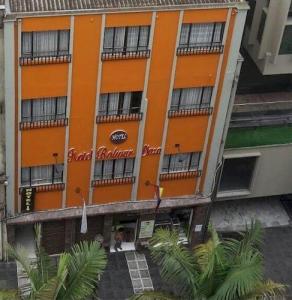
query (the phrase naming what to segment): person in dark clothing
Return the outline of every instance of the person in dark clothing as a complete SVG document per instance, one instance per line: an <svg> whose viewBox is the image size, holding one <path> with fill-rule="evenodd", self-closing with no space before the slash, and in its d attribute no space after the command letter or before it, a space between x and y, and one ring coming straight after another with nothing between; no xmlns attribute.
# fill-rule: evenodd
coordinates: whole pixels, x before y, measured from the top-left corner
<svg viewBox="0 0 292 300"><path fill-rule="evenodd" d="M115 243L114 248L117 253L119 248L121 251L122 249L122 243L124 239L124 232L123 228L119 228L118 231L115 232L115 235L114 240L115 238Z"/></svg>

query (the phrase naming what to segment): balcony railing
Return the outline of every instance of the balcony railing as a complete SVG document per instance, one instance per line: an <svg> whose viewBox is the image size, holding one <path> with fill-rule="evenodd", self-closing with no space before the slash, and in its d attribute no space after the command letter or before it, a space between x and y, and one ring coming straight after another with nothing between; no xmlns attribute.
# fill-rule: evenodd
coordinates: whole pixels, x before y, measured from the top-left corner
<svg viewBox="0 0 292 300"><path fill-rule="evenodd" d="M111 51L106 51L102 52L101 56L101 60L105 61L108 60L115 60L128 59L132 59L149 58L150 56L150 51L149 49L143 50L127 51L129 50L121 51L115 51L114 49Z"/></svg>
<svg viewBox="0 0 292 300"><path fill-rule="evenodd" d="M20 66L33 65L52 64L70 63L71 61L71 55L69 54L64 54L62 55L49 55L29 56L23 56L19 58L19 62Z"/></svg>
<svg viewBox="0 0 292 300"><path fill-rule="evenodd" d="M178 172L164 173L160 174L159 178L161 181L170 180L184 179L196 177L200 177L202 175L202 171L200 170L195 170L191 171L184 171Z"/></svg>
<svg viewBox="0 0 292 300"><path fill-rule="evenodd" d="M108 185L114 185L129 184L133 184L135 181L135 177L133 176L131 177L116 178L110 179L101 179L93 180L92 183L92 187L96 187Z"/></svg>
<svg viewBox="0 0 292 300"><path fill-rule="evenodd" d="M208 54L223 53L224 47L224 45L220 44L203 45L197 44L199 45L189 46L179 46L177 49L177 55L179 56L183 56L201 54Z"/></svg>
<svg viewBox="0 0 292 300"><path fill-rule="evenodd" d="M20 122L19 126L20 130L34 129L45 128L56 127L60 127L67 126L68 124L68 118L63 118L65 119L59 119L35 121L24 121Z"/></svg>
<svg viewBox="0 0 292 300"><path fill-rule="evenodd" d="M98 115L96 118L96 123L108 123L114 122L133 121L138 121L142 120L143 114L141 113L132 113L128 114L110 115Z"/></svg>
<svg viewBox="0 0 292 300"><path fill-rule="evenodd" d="M192 108L186 109L188 108L180 109L170 109L168 112L168 116L169 118L182 117L190 116L205 115L211 115L213 111L213 107L198 107L196 108Z"/></svg>

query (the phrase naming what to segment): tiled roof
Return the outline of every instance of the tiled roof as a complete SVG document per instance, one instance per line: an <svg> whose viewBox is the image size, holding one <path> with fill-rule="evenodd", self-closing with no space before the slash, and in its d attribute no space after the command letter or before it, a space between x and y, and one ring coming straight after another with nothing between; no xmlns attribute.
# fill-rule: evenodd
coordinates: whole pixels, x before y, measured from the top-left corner
<svg viewBox="0 0 292 300"><path fill-rule="evenodd" d="M50 12L54 11L75 10L100 9L123 8L147 7L187 5L196 5L200 6L216 4L218 5L223 4L223 5L244 2L241 0L9 0L10 5L10 9L12 13L33 12Z"/></svg>

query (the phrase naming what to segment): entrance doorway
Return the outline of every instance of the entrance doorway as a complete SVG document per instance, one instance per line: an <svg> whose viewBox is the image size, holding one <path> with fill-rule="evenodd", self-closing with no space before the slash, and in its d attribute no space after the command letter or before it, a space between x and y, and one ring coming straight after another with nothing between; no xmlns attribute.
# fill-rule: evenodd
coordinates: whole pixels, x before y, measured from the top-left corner
<svg viewBox="0 0 292 300"><path fill-rule="evenodd" d="M114 220L111 233L111 237L110 252L115 252L132 251L136 249L135 246L137 230L137 217L133 218L134 217L116 217ZM117 241L120 241L121 243L117 243Z"/></svg>

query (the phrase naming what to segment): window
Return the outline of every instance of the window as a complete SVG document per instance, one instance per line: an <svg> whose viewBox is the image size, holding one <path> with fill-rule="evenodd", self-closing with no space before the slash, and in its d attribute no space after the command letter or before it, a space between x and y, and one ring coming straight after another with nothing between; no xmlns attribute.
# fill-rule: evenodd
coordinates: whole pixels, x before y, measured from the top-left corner
<svg viewBox="0 0 292 300"><path fill-rule="evenodd" d="M69 44L70 34L69 30L60 30L56 31L51 31L29 32L22 32L22 57L31 58L37 57L52 56L61 56L69 54Z"/></svg>
<svg viewBox="0 0 292 300"><path fill-rule="evenodd" d="M265 27L266 18L266 14L264 10L262 13L259 27L257 37L258 42L261 43Z"/></svg>
<svg viewBox="0 0 292 300"><path fill-rule="evenodd" d="M133 26L131 27L115 27L105 28L104 39L103 51L112 53L115 52L129 52L133 51L134 52L142 50L147 50L148 48L149 38L150 26Z"/></svg>
<svg viewBox="0 0 292 300"><path fill-rule="evenodd" d="M292 17L292 1L289 8L288 16L291 17Z"/></svg>
<svg viewBox="0 0 292 300"><path fill-rule="evenodd" d="M128 92L124 93L117 93L101 94L99 108L99 115L124 115L128 114L139 113L140 111L141 102L142 96L142 92Z"/></svg>
<svg viewBox="0 0 292 300"><path fill-rule="evenodd" d="M208 108L210 105L212 94L213 87L201 87L199 88L194 88L174 89L172 96L171 109L172 110L194 109L203 108Z"/></svg>
<svg viewBox="0 0 292 300"><path fill-rule="evenodd" d="M246 25L249 27L251 27L254 15L256 4L256 0L249 0L249 2L248 2L250 7L249 11L247 13L246 21Z"/></svg>
<svg viewBox="0 0 292 300"><path fill-rule="evenodd" d="M66 107L67 97L57 97L55 98L48 98L28 100L22 100L22 122L27 122L44 121L66 119Z"/></svg>
<svg viewBox="0 0 292 300"><path fill-rule="evenodd" d="M280 55L285 54L292 54L292 25L288 25L290 26L286 26L283 36L279 53Z"/></svg>
<svg viewBox="0 0 292 300"><path fill-rule="evenodd" d="M179 47L184 48L200 46L205 47L216 45L220 45L222 43L224 28L224 23L206 23L204 24L183 24L182 26L180 38Z"/></svg>
<svg viewBox="0 0 292 300"><path fill-rule="evenodd" d="M198 169L199 165L200 156L200 152L192 152L190 153L181 153L169 155L164 155L162 170L162 173L169 173L187 171L193 171Z"/></svg>
<svg viewBox="0 0 292 300"><path fill-rule="evenodd" d="M257 157L243 157L240 158L225 159L221 178L219 187L219 191L245 190L249 190L256 161Z"/></svg>
<svg viewBox="0 0 292 300"><path fill-rule="evenodd" d="M135 159L133 158L127 158L127 159L105 160L99 160L95 162L94 178L95 180L112 179L130 177L134 176L133 175L134 163Z"/></svg>
<svg viewBox="0 0 292 300"><path fill-rule="evenodd" d="M48 184L61 183L63 182L63 164L58 164L56 165L49 165L41 166L29 167L25 167L21 169L21 185L24 186L32 186Z"/></svg>

